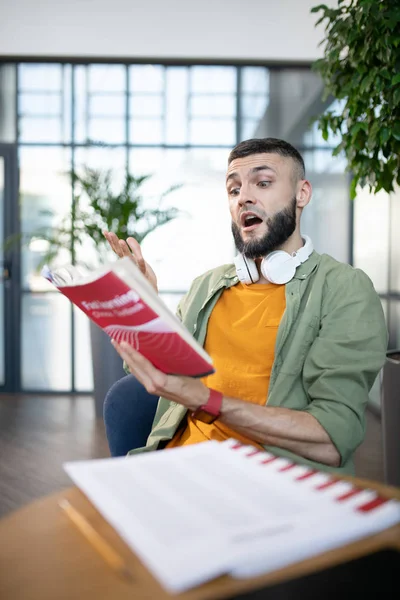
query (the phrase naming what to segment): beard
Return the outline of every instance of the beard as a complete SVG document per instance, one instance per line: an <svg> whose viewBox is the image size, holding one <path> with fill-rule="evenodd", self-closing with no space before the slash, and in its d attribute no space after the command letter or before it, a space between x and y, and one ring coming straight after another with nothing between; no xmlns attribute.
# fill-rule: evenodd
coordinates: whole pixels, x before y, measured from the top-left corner
<svg viewBox="0 0 400 600"><path fill-rule="evenodd" d="M263 219L268 227L267 231L262 238L251 240L244 242L241 236L240 229L236 223L232 222L231 228L235 244L238 252L251 259L262 257L274 251L284 244L294 232L296 227L296 198L294 197L290 202L290 204L281 211L271 217Z"/></svg>

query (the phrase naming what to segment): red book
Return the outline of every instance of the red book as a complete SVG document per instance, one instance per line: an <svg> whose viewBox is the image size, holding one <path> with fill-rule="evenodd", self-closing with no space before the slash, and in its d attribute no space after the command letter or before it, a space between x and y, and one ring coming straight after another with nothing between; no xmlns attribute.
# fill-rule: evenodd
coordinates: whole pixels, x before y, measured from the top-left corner
<svg viewBox="0 0 400 600"><path fill-rule="evenodd" d="M150 361L158 369L168 374L183 375L197 377L208 375L214 372L211 358L192 336L188 330L164 303L138 268L129 257L125 257L95 272L82 276L77 267L65 267L51 272L46 266L42 273L64 295L110 336L118 342L125 340Z"/></svg>

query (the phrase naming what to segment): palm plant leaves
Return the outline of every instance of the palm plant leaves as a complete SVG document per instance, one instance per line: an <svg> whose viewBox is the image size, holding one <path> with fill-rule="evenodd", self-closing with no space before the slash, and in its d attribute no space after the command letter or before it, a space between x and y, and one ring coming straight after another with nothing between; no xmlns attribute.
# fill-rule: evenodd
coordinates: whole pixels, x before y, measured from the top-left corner
<svg viewBox="0 0 400 600"><path fill-rule="evenodd" d="M38 239L47 241L48 249L40 262L39 268L45 263L49 263L56 258L60 250L65 249L71 251L72 263L76 262L77 251L91 240L101 257L108 249L108 244L103 235L104 230L113 232L120 238L133 237L140 243L151 233L161 226L166 224L180 215L181 211L173 207L165 208L161 206L164 199L170 194L182 186L178 184L171 186L154 199L144 195L142 187L151 178L150 174L136 176L127 172L118 190L115 189L115 176L111 169L101 170L84 166L81 172L73 171L69 173L73 188L73 199L70 213L63 218L55 227L40 229L28 235L15 235L8 238L4 245L4 249L9 249L18 242L23 244ZM155 207L149 208L149 200Z"/></svg>

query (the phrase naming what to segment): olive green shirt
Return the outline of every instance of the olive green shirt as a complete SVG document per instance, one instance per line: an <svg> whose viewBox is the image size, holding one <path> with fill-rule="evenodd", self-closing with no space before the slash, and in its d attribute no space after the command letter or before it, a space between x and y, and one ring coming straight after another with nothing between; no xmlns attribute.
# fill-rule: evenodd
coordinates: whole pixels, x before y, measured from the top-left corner
<svg viewBox="0 0 400 600"><path fill-rule="evenodd" d="M277 332L274 360L268 393L268 406L281 407L310 412L327 432L341 457L340 467L335 468L311 461L278 447L264 446L267 451L325 470L351 475L354 471L353 454L365 436L365 411L369 392L385 361L388 339L387 328L380 300L368 276L362 271L335 260L331 257L313 252L309 259L298 268L294 277L285 287L286 308ZM224 290L238 283L234 265L224 265L206 273L196 279L178 307L178 315L191 334L203 345L206 337L208 319L217 301ZM187 408L160 397L152 428L145 447L133 450L129 454L162 448L173 436L185 418Z"/></svg>

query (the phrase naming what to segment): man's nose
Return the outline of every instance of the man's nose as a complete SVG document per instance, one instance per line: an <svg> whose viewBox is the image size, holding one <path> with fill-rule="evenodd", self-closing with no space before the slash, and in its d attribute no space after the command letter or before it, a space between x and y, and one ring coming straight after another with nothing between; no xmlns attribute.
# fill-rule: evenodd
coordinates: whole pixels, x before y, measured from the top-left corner
<svg viewBox="0 0 400 600"><path fill-rule="evenodd" d="M241 186L239 196L237 197L238 201L238 205L241 207L245 206L247 204L253 205L257 202L253 195L250 191L248 187L243 185Z"/></svg>

